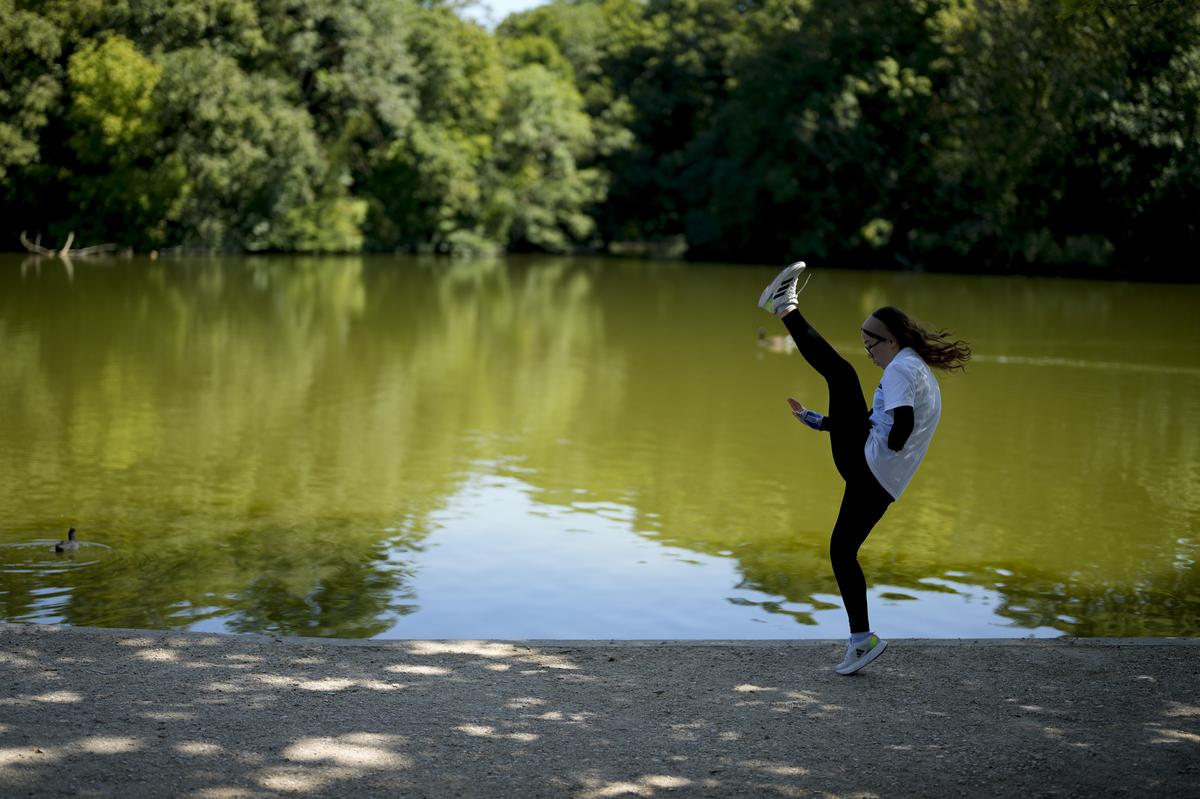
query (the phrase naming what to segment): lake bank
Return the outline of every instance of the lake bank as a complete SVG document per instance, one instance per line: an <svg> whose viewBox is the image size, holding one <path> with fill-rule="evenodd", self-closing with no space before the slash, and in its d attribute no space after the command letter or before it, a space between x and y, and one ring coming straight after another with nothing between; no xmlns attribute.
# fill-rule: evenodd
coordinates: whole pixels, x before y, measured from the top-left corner
<svg viewBox="0 0 1200 799"><path fill-rule="evenodd" d="M855 678L838 677L831 669L842 653L838 642L543 641L539 642L347 641L2 624L1 633L0 794L16 796L86 795L232 797L277 796L718 796L1196 795L1200 768L1200 639L896 640L881 659Z"/></svg>

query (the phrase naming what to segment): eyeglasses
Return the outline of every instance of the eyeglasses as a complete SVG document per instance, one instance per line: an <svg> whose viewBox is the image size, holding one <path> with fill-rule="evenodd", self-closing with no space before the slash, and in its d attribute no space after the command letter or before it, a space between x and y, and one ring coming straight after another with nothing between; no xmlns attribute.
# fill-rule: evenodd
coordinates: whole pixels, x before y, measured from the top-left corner
<svg viewBox="0 0 1200 799"><path fill-rule="evenodd" d="M871 353L874 347L875 347L887 340L882 338L877 338L874 342L868 345L864 344L864 350L869 354Z"/></svg>

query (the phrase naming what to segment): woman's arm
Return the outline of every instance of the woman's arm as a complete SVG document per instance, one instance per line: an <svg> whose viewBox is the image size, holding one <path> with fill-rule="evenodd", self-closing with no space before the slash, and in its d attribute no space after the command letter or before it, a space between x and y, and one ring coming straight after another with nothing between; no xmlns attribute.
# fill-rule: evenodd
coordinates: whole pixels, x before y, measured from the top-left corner
<svg viewBox="0 0 1200 799"><path fill-rule="evenodd" d="M821 414L811 409L806 408L794 398L788 397L788 403L795 418L812 428L819 431L830 431L832 428L830 417Z"/></svg>
<svg viewBox="0 0 1200 799"><path fill-rule="evenodd" d="M894 408L891 412L894 420L888 438L888 448L898 453L904 446L914 430L915 423L914 408L906 405Z"/></svg>

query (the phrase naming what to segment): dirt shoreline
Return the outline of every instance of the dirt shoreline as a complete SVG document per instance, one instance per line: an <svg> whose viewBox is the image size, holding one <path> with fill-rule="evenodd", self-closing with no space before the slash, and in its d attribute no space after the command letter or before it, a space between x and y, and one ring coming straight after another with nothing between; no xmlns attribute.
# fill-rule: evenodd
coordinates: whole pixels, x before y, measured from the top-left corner
<svg viewBox="0 0 1200 799"><path fill-rule="evenodd" d="M832 673L843 644L826 641L345 641L0 624L0 797L195 797L205 799L288 796L421 797L619 797L1200 796L1200 639L899 640L870 668L849 679Z"/></svg>

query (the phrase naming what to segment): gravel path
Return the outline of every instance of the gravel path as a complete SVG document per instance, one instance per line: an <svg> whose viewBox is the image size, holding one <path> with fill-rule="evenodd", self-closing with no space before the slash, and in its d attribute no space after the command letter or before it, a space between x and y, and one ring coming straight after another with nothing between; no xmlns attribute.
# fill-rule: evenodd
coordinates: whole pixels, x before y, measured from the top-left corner
<svg viewBox="0 0 1200 799"><path fill-rule="evenodd" d="M0 796L199 797L206 799L281 796L382 797L696 797L1127 796L1200 797L1200 639L960 641L899 640L871 667L850 679L831 672L844 647L834 642L545 642L345 641L0 625Z"/></svg>

